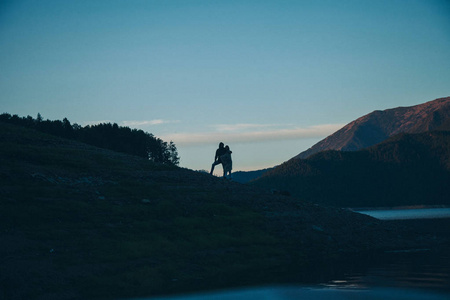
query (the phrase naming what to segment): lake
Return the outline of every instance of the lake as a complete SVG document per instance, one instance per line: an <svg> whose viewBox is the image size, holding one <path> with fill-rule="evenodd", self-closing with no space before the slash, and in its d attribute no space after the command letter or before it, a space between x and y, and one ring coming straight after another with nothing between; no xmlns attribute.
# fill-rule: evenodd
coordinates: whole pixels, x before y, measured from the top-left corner
<svg viewBox="0 0 450 300"><path fill-rule="evenodd" d="M355 210L355 212L368 215L381 220L395 220L418 219L429 219L446 218L450 218L450 208L415 208L413 209L385 209L363 210Z"/></svg>
<svg viewBox="0 0 450 300"><path fill-rule="evenodd" d="M142 300L221 300L315 300L373 300L377 299L388 300L449 300L448 295L441 293L435 293L427 291L383 288L368 290L356 290L309 287L293 286L272 286L274 287L253 288L202 294L176 297L156 298L142 298Z"/></svg>

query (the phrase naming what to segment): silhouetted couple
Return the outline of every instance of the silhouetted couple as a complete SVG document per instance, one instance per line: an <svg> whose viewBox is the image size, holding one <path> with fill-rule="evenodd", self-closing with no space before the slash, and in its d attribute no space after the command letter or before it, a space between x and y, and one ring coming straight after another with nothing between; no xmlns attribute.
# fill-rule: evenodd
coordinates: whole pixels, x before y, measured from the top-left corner
<svg viewBox="0 0 450 300"><path fill-rule="evenodd" d="M216 151L214 162L212 165L210 173L212 176L215 166L219 164L222 164L223 170L223 177L231 179L232 163L231 153L230 149L228 145L224 147L224 145L222 142L219 145L219 147Z"/></svg>

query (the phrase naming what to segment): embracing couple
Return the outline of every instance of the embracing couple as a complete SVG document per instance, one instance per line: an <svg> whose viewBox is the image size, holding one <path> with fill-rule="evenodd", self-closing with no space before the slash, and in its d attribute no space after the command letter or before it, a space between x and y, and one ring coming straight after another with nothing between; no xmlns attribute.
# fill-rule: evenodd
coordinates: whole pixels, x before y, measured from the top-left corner
<svg viewBox="0 0 450 300"><path fill-rule="evenodd" d="M210 173L212 176L215 166L219 164L222 164L223 168L223 177L226 178L231 179L232 164L231 153L229 146L224 146L224 143L220 142L219 147L216 151L214 162L212 165Z"/></svg>

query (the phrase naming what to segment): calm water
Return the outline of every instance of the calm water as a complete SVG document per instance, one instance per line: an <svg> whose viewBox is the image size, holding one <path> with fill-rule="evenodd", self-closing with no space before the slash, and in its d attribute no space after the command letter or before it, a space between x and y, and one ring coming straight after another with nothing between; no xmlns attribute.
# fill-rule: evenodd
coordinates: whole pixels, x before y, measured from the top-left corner
<svg viewBox="0 0 450 300"><path fill-rule="evenodd" d="M355 210L357 212L368 215L381 220L394 220L417 219L427 219L446 218L450 218L450 208L422 208L420 209L402 209L380 210Z"/></svg>
<svg viewBox="0 0 450 300"><path fill-rule="evenodd" d="M144 298L142 299L155 300L238 300L311 300L372 300L379 299L386 300L449 300L448 295L426 291L385 288L380 288L369 290L336 289L332 288L302 287L291 286L287 287L279 286L269 287L245 289L203 294L175 297L159 298Z"/></svg>
<svg viewBox="0 0 450 300"><path fill-rule="evenodd" d="M407 249L399 251L394 251L382 254L366 262L359 266L351 268L339 277L322 284L321 286L337 288L358 288L367 289L379 287L387 288L408 289L419 289L444 292L450 297L450 254L446 251L437 252L427 249Z"/></svg>
<svg viewBox="0 0 450 300"><path fill-rule="evenodd" d="M330 266L332 271L328 270L323 272L332 274L325 275L323 281L316 284L303 285L275 286L230 290L171 297L147 298L153 300L167 299L174 300L229 300L233 299L254 300L289 300L293 299L310 300L320 299L325 300L363 299L402 300L450 300L450 251L435 252L430 249L423 248L421 249L407 249L384 253L371 258L350 257L338 265ZM450 208L429 208L427 209L407 209L358 211L383 220L402 220L440 218L450 218Z"/></svg>

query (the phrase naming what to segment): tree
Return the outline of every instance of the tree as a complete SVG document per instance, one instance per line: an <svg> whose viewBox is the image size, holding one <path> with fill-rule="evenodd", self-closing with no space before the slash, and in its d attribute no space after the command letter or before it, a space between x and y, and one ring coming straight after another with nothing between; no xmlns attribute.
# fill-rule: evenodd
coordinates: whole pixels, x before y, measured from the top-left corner
<svg viewBox="0 0 450 300"><path fill-rule="evenodd" d="M170 141L168 149L169 155L169 162L174 165L178 165L179 163L180 158L179 158L177 149L173 141Z"/></svg>
<svg viewBox="0 0 450 300"><path fill-rule="evenodd" d="M64 118L62 124L63 129L64 133L63 133L65 138L70 138L70 139L74 137L74 131L72 126L70 122L67 118Z"/></svg>

